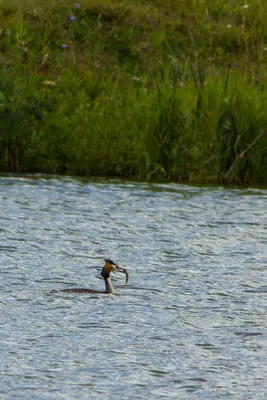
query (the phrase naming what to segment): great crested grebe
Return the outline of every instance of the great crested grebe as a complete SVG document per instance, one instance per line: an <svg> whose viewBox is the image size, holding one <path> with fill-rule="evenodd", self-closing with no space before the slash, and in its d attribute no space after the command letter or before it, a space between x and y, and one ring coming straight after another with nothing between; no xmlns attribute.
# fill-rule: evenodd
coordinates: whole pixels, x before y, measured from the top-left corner
<svg viewBox="0 0 267 400"><path fill-rule="evenodd" d="M126 276L126 281L125 285L127 284L129 275L128 271L125 269L121 268L115 263L110 259L105 259L105 264L102 269L101 274L101 275L104 279L105 283L105 290L103 291L93 290L85 288L74 288L59 290L62 292L86 293L105 294L110 294L115 292L110 279L110 273L113 272L121 272L125 274Z"/></svg>

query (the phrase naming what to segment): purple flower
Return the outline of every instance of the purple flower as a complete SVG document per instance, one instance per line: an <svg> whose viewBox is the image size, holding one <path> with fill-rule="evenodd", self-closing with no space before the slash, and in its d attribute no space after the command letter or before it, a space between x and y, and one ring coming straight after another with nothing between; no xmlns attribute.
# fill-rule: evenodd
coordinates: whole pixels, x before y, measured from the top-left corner
<svg viewBox="0 0 267 400"><path fill-rule="evenodd" d="M67 49L68 47L68 45L66 44L62 44L62 46L60 46L64 49Z"/></svg>
<svg viewBox="0 0 267 400"><path fill-rule="evenodd" d="M80 8L80 4L79 3L75 3L74 6L74 8Z"/></svg>
<svg viewBox="0 0 267 400"><path fill-rule="evenodd" d="M69 19L71 20L69 21L74 21L75 20L75 16L71 16Z"/></svg>

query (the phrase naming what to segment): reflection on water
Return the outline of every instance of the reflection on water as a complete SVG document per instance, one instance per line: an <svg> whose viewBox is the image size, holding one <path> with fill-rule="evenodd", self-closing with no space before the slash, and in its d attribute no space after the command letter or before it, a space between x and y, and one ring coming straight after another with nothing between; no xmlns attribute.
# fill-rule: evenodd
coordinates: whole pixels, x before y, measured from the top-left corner
<svg viewBox="0 0 267 400"><path fill-rule="evenodd" d="M1 216L0 235L1 268L0 327L1 381L0 396L6 399L197 399L265 399L267 391L267 289L266 210L267 190L246 189L200 188L174 184L154 185L117 182L85 182L73 179L0 177ZM117 294L108 296L54 292L72 286L104 289L104 283L99 274L105 257L110 257L122 267L130 270L129 285L124 289L124 276L115 274L112 280Z"/></svg>

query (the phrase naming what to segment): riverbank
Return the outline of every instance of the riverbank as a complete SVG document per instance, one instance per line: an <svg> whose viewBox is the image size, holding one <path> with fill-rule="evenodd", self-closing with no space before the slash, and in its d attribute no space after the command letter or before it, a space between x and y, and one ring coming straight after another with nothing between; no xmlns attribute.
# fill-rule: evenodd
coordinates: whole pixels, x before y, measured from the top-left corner
<svg viewBox="0 0 267 400"><path fill-rule="evenodd" d="M192 0L184 1L93 0L76 3L68 0L47 2L14 0L0 6L0 49L1 53L0 110L1 137L0 144L0 168L2 172L20 172L61 173L90 176L134 177L146 179L161 179L182 181L267 183L267 134L264 129L267 125L267 68L267 28L264 17L267 7L264 0L257 2L257 7L240 1L207 1L200 5Z"/></svg>

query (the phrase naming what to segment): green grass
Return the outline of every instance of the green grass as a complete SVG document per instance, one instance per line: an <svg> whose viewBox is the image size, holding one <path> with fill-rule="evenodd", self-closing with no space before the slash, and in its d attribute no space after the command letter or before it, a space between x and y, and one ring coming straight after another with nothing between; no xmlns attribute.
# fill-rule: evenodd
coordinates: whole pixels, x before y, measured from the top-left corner
<svg viewBox="0 0 267 400"><path fill-rule="evenodd" d="M68 0L46 1L36 0L1 0L0 7L0 171L56 173L92 176L109 176L206 182L233 182L267 183L267 133L262 135L244 155L240 156L267 125L267 27L264 16L267 12L267 3L263 0L252 4L239 0L183 0L84 0L79 2L80 7L75 7L75 2ZM234 168L228 173L234 163Z"/></svg>

